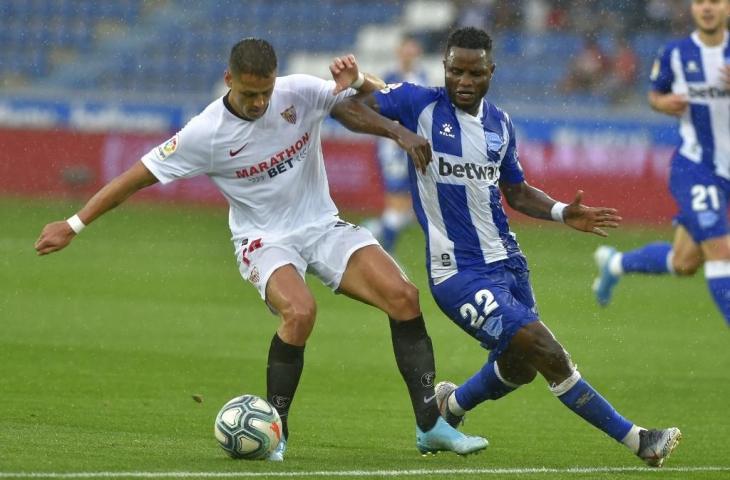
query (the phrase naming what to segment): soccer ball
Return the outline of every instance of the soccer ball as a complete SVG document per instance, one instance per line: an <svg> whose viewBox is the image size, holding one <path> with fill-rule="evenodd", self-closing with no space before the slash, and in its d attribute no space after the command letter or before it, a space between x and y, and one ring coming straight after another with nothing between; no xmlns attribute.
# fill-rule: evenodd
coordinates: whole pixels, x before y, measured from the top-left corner
<svg viewBox="0 0 730 480"><path fill-rule="evenodd" d="M269 402L257 396L247 394L232 399L223 406L216 418L214 430L215 436L221 446L232 458L241 459L265 459L277 446L281 438L282 426L278 412Z"/></svg>

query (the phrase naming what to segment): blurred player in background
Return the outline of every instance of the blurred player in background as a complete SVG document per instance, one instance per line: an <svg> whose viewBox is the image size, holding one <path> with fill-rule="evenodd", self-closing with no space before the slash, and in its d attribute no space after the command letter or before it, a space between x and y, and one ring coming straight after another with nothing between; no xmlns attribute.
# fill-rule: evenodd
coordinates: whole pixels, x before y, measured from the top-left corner
<svg viewBox="0 0 730 480"><path fill-rule="evenodd" d="M385 139L379 139L377 145L377 154L385 190L384 201L384 209L379 219L366 221L365 225L378 239L386 251L393 253L399 234L413 219L408 173L408 160L407 155L395 142ZM414 37L404 37L396 52L398 67L384 76L385 83L392 84L406 82L420 85L424 85L428 83L426 72L419 67L419 60L422 54L421 44Z"/></svg>
<svg viewBox="0 0 730 480"><path fill-rule="evenodd" d="M484 366L459 387L449 382L438 383L436 390L442 414L451 425L458 426L467 411L487 400L496 400L533 380L539 372L546 380L552 393L567 407L588 422L625 446L650 466L660 467L682 436L678 429L648 430L638 426L621 415L582 377L566 351L540 319L530 283L528 266L514 235L510 230L501 201L500 189L511 207L533 218L563 222L575 229L605 236L604 227L615 228L621 220L614 209L583 206L581 190L569 205L556 201L526 182L518 157L513 125L508 115L485 99L495 68L491 54L493 41L483 30L468 27L454 31L449 37L444 58L445 88L426 88L410 84L390 85L381 91L344 100L350 115L340 119L347 128L366 133L385 134L394 120L429 139L436 159L428 164L411 156L419 171L411 171L414 208L427 240L427 259L431 291L439 307L462 329L492 352ZM371 108L384 116L377 123L362 113Z"/></svg>
<svg viewBox="0 0 730 480"><path fill-rule="evenodd" d="M317 305L303 278L308 269L332 289L382 310L389 315L395 359L408 388L416 418L417 447L422 453L447 449L464 455L487 447L487 440L462 434L440 418L433 382L435 371L433 352L418 302L418 291L367 230L342 221L330 196L321 150L320 129L325 116L336 113L339 103L356 89L367 92L383 86L382 81L360 75L353 56L337 58L330 68L335 81L326 81L302 74L276 78L277 60L272 46L264 40L248 38L233 46L224 80L230 90L187 124L177 135L151 152L96 193L79 212L68 220L46 224L35 246L41 256L65 248L81 229L146 186L206 174L217 186L230 205L229 221L241 277L253 284L272 311L279 315L281 323L270 344L267 368L267 398L278 410L283 422L283 438L269 460L282 461L289 438L288 412L303 369L305 344L314 326ZM428 151L427 141L393 123L393 138L416 158L423 158Z"/></svg>
<svg viewBox="0 0 730 480"><path fill-rule="evenodd" d="M649 102L654 110L678 118L681 143L671 161L669 187L679 211L674 220L676 228L673 244L666 242L651 243L637 249L621 253L608 246L599 246L594 255L600 275L594 282L593 289L599 304L605 306L610 302L614 288L622 275L630 273L693 276L703 263L708 288L726 322L730 327L730 241L727 212L730 189L730 65L730 45L727 27L730 4L729 0L692 0L691 13L697 28L690 36L669 44L661 51L652 68Z"/></svg>

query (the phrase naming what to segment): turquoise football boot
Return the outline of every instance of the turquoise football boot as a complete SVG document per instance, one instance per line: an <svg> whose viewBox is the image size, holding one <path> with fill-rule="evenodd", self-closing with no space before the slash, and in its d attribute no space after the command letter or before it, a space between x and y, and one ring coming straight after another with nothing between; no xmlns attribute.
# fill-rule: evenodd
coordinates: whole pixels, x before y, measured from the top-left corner
<svg viewBox="0 0 730 480"><path fill-rule="evenodd" d="M417 426L416 431L416 445L418 449L423 455L434 454L440 451L451 451L460 455L468 455L485 449L488 445L488 441L484 438L476 436L469 436L462 433L452 427L440 416L432 429L426 432L422 432Z"/></svg>

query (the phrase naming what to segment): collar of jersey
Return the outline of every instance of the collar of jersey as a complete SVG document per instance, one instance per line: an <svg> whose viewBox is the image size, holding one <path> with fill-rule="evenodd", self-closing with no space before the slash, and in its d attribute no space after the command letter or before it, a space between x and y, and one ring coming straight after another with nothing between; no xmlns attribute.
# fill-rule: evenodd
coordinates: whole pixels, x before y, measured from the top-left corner
<svg viewBox="0 0 730 480"><path fill-rule="evenodd" d="M699 36L699 32L696 30L692 32L690 36L692 40L698 47L706 49L720 49L724 50L727 46L728 42L728 32L727 28L724 32L723 40L721 44L713 46L707 46L700 40Z"/></svg>
<svg viewBox="0 0 730 480"><path fill-rule="evenodd" d="M224 95L222 99L225 107L231 114L240 119L247 122L253 122L257 120L248 119L237 113L230 103L228 97L230 93L230 91L225 95ZM268 111L268 107L267 105L267 109ZM266 113L265 111L264 114Z"/></svg>
<svg viewBox="0 0 730 480"><path fill-rule="evenodd" d="M473 116L467 112L461 109L451 102L451 105L453 109L455 114L460 111L465 115L475 118L478 122L482 123L484 112L484 108L485 100L483 97L480 102L478 111L476 115L477 116Z"/></svg>

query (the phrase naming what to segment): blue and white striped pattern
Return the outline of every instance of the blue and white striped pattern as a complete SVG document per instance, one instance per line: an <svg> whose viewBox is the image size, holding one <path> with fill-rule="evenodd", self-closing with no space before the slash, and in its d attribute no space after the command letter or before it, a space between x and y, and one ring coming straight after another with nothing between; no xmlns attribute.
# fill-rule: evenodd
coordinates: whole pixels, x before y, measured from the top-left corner
<svg viewBox="0 0 730 480"><path fill-rule="evenodd" d="M730 63L730 48L727 31L722 45L711 47L704 46L695 31L688 37L671 43L661 51L652 69L651 80L653 90L663 93L671 92L687 96L691 105L681 117L679 130L682 141L679 150L680 155L691 161L705 166L719 176L730 180L730 91L724 84L720 70L726 63Z"/></svg>
<svg viewBox="0 0 730 480"><path fill-rule="evenodd" d="M466 268L476 268L517 254L521 251L510 229L501 202L499 180L517 184L525 180L517 157L513 126L508 116L495 106L483 99L477 117L453 107L444 88L425 88L406 83L391 86L375 94L381 113L387 117L398 121L411 130L428 139L432 145L434 160L429 166L425 175L417 171L411 162L409 168L414 210L427 238L427 261L432 281L437 284Z"/></svg>

